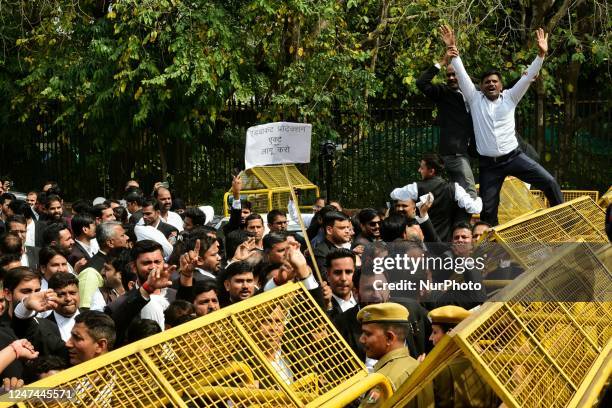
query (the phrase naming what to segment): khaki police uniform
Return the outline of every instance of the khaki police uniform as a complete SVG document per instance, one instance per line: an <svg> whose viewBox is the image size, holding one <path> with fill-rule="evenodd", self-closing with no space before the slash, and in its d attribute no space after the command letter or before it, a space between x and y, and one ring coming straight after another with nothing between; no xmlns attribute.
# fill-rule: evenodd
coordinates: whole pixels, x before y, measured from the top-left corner
<svg viewBox="0 0 612 408"><path fill-rule="evenodd" d="M485 381L480 376L466 357L461 356L453 359L436 377L433 382L434 395L436 408L491 408L500 406L501 401ZM460 307L449 305L432 310L428 315L432 325L456 326L472 313Z"/></svg>
<svg viewBox="0 0 612 408"><path fill-rule="evenodd" d="M407 380L410 375L417 367L419 363L415 359L411 357L406 347L400 347L385 354L374 366L374 372L384 374L390 381L394 392ZM394 303L383 303L367 306L358 313L357 318L362 324L373 323L408 323L408 311L404 306ZM427 388L408 406L416 408L426 408L433 407L433 389ZM375 388L369 391L361 402L360 407L377 407L382 405L383 400L381 391L375 387Z"/></svg>

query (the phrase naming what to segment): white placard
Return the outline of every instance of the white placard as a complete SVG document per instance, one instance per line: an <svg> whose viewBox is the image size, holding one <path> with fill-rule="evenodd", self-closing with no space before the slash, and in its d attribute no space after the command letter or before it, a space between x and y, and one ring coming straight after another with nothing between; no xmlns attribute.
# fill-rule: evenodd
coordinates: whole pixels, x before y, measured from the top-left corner
<svg viewBox="0 0 612 408"><path fill-rule="evenodd" d="M247 131L245 153L245 169L260 166L272 164L305 163L310 163L310 157L312 124L284 122L275 122L251 127Z"/></svg>

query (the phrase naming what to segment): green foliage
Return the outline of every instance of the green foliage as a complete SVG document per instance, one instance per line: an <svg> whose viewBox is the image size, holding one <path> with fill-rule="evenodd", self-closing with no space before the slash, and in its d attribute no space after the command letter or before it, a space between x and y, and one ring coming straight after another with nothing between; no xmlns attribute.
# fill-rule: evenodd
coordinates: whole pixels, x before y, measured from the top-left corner
<svg viewBox="0 0 612 408"><path fill-rule="evenodd" d="M111 151L120 149L132 134L193 141L216 136L221 124L229 122L226 111L229 103L257 101L260 107L257 122L287 119L314 123L317 136L327 138L343 131L368 136L367 112L372 101L381 98L408 101L416 92L415 81L423 69L443 56L444 48L436 30L441 23L451 23L456 30L460 49L468 71L474 75L493 65L503 69L506 83L519 77L536 54L533 31L553 18L561 6L556 1L543 11L539 2L489 0L449 2L438 0L286 0L118 0L113 2L61 0L8 0L0 10L0 38L5 49L0 61L0 88L5 103L0 106L3 138L35 133L43 137L60 139L63 134L80 134ZM578 63L583 81L593 72L609 72L610 42L607 6L593 2L576 6L572 6L561 15L550 36L551 49L541 80L548 98L563 103L568 85L576 88L578 83L564 83L567 63ZM337 124L334 111L354 111L352 119ZM596 79L598 87L609 92L610 81L600 74Z"/></svg>

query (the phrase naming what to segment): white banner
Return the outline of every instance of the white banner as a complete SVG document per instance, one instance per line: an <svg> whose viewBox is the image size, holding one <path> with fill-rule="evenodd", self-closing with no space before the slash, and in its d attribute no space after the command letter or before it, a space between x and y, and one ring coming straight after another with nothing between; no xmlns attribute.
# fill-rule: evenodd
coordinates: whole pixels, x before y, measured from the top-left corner
<svg viewBox="0 0 612 408"><path fill-rule="evenodd" d="M253 167L273 164L296 163L310 163L310 156L312 125L300 123L282 122L276 122L250 127L247 131L245 153L245 170Z"/></svg>

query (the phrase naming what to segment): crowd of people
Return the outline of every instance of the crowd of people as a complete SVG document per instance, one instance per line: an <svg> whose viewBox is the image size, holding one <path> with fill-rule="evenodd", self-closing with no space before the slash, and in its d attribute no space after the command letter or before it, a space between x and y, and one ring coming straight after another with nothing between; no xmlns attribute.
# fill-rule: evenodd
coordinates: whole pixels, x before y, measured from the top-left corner
<svg viewBox="0 0 612 408"><path fill-rule="evenodd" d="M488 72L482 78L480 91L475 89L463 67L452 30L445 26L441 33L448 50L439 64L426 70L417 82L418 87L438 104L441 129L440 155L427 153L420 162L420 180L389 192L394 204L390 209L365 208L349 215L337 199L317 197L311 214L300 214L294 201L263 216L252 211L252 205L242 193L241 176L233 177L231 210L228 222L218 229L199 207L185 208L167 184L158 183L148 195L135 179L127 181L123 196L116 199L76 200L67 209L60 186L51 181L21 201L7 190L0 197L0 279L2 286L0 309L0 374L6 390L22 386L94 358L115 349L293 281L302 283L368 369L386 374L396 389L443 336L487 298L482 288L466 291L430 290L390 290L388 283L402 279L404 271L397 267L375 274L371 266L376 258L407 254L412 258L436 257L453 260L469 257L477 240L496 222L499 191L505 175L514 174L542 189L553 206L563 200L557 182L539 165L518 149L514 126L514 108L539 70L547 49L545 33L537 31L538 56L524 77L512 88L502 92L500 72ZM479 392L464 393L459 378L471 367L466 361L441 377L419 399L418 405L457 406L462 398L476 398L485 406L497 406L500 402L481 381ZM451 279L479 284L483 277L478 267L463 271L420 268L414 275L421 280L441 282ZM480 198L475 190L468 151L475 146L480 158ZM446 85L434 85L431 81L442 65L448 65ZM363 398L362 406L377 406L381 394L374 389ZM288 224L302 217L307 233L288 231ZM480 214L480 221L472 223L473 214Z"/></svg>

